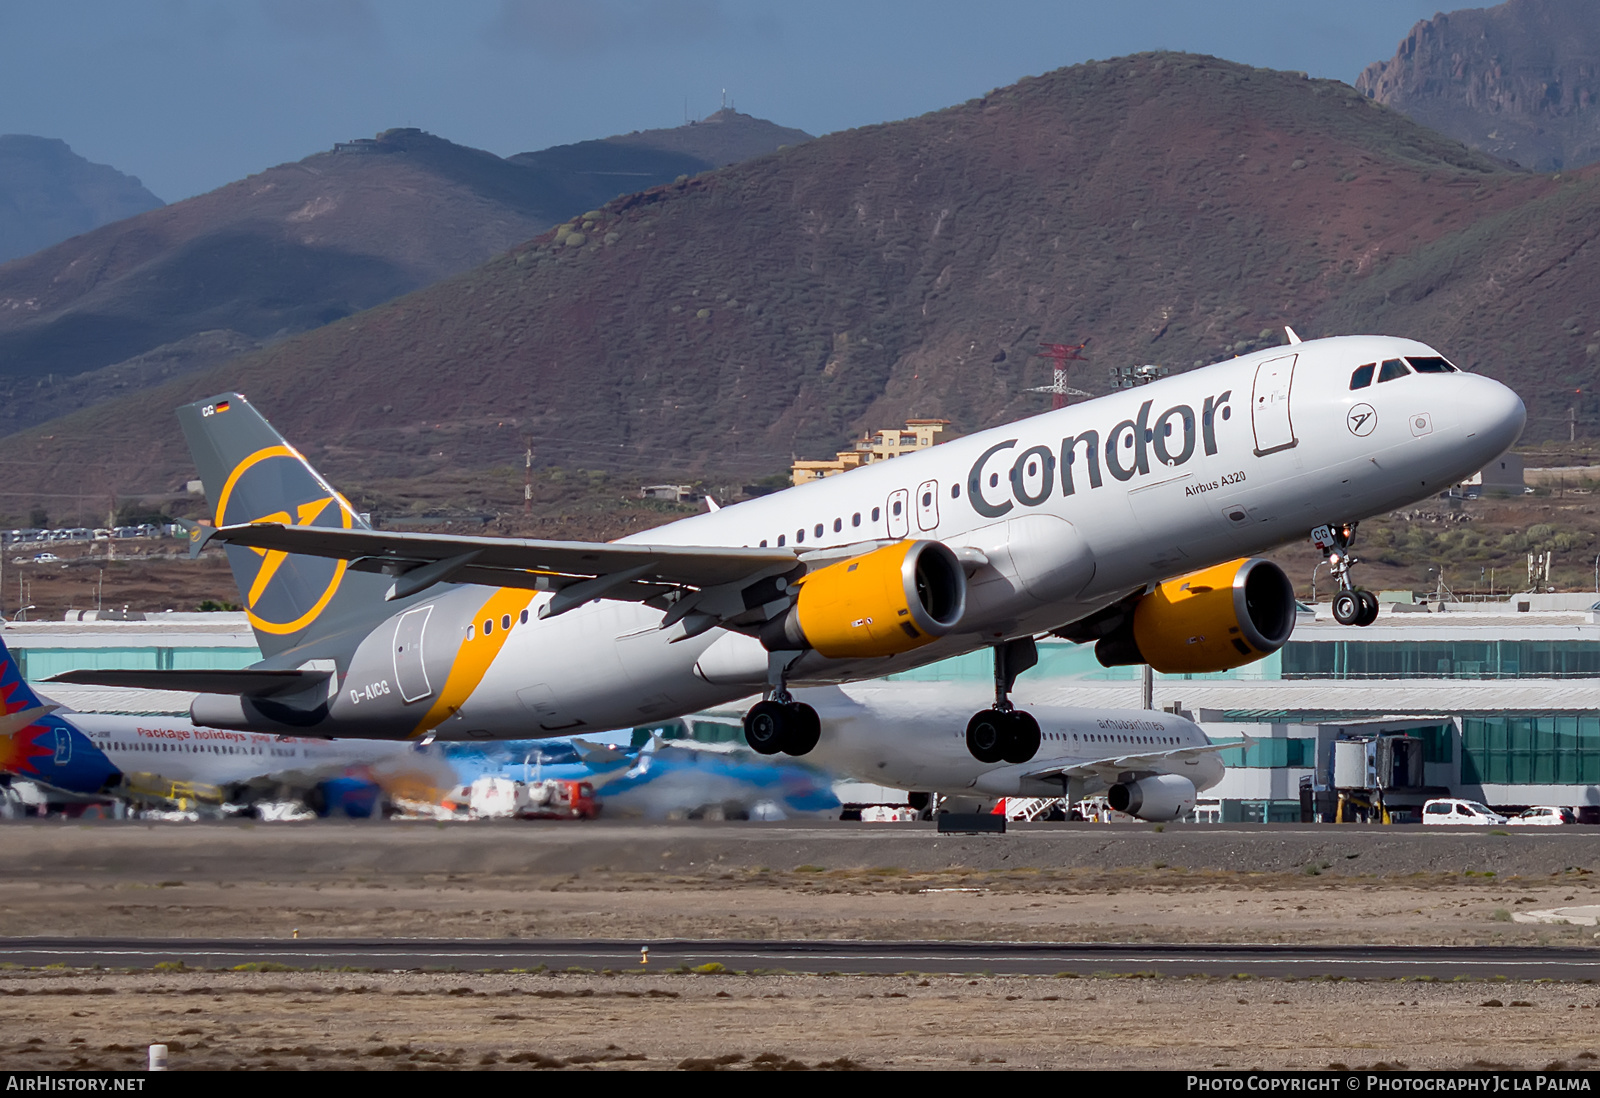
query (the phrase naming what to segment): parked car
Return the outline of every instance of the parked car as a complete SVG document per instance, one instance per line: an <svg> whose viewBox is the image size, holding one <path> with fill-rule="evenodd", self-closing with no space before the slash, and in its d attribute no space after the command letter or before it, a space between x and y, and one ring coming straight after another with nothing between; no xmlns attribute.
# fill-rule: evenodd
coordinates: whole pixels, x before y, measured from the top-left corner
<svg viewBox="0 0 1600 1098"><path fill-rule="evenodd" d="M1422 822L1426 825L1504 825L1508 823L1507 818L1478 802L1453 798L1440 798L1427 801L1423 807Z"/></svg>
<svg viewBox="0 0 1600 1098"><path fill-rule="evenodd" d="M1558 826L1576 823L1576 815L1570 808L1555 806L1532 806L1521 813L1509 819L1508 824L1522 826Z"/></svg>
<svg viewBox="0 0 1600 1098"><path fill-rule="evenodd" d="M47 563L60 561L60 559L56 554L48 552L42 552L35 555L33 559L34 563Z"/></svg>

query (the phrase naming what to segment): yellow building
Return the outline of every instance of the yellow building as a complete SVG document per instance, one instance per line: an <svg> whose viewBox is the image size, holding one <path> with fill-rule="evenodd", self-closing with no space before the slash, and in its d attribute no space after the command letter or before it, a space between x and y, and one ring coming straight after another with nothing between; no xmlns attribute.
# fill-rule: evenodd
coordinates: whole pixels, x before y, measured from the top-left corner
<svg viewBox="0 0 1600 1098"><path fill-rule="evenodd" d="M890 459L935 445L940 441L938 437L951 421L940 419L909 419L903 429L882 429L855 441L850 449L838 452L834 460L812 461L794 461L792 471L792 482L797 485L843 472L867 464Z"/></svg>

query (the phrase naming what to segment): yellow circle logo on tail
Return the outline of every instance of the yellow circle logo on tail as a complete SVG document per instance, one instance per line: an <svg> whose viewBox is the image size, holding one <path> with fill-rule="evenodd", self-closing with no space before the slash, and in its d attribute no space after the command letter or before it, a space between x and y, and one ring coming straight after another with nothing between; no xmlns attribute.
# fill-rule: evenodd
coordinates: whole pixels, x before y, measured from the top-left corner
<svg viewBox="0 0 1600 1098"><path fill-rule="evenodd" d="M240 462L232 471L217 500L215 521L221 526L263 522L351 529L354 511L340 495L315 476L299 454L288 446L278 445L261 449ZM347 567L346 561L290 554L277 550L231 547L227 551L246 602L246 613L254 628L276 635L295 634L313 622L336 594Z"/></svg>

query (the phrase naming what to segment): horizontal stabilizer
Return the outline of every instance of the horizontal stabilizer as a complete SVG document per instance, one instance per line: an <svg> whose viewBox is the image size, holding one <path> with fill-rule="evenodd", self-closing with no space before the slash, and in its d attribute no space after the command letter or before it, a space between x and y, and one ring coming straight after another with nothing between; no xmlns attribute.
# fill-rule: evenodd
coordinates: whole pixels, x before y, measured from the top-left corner
<svg viewBox="0 0 1600 1098"><path fill-rule="evenodd" d="M105 670L85 669L71 671L52 677L49 682L83 686L100 686L258 697L297 693L326 683L332 673L326 670L206 669L174 670Z"/></svg>

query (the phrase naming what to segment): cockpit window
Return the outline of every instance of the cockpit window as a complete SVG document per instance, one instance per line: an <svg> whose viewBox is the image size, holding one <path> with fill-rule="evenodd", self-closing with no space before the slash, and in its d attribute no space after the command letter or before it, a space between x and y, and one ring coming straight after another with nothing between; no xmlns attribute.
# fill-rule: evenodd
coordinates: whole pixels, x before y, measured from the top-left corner
<svg viewBox="0 0 1600 1098"><path fill-rule="evenodd" d="M1435 356L1417 357L1408 356L1407 360L1418 373L1442 373L1457 372L1456 368L1443 358Z"/></svg>
<svg viewBox="0 0 1600 1098"><path fill-rule="evenodd" d="M1359 366L1352 375L1349 387L1351 391L1368 387L1372 382L1376 363Z"/></svg>
<svg viewBox="0 0 1600 1098"><path fill-rule="evenodd" d="M1397 359L1385 360L1382 364L1378 379L1379 383L1387 382L1408 375L1411 371L1402 360Z"/></svg>

